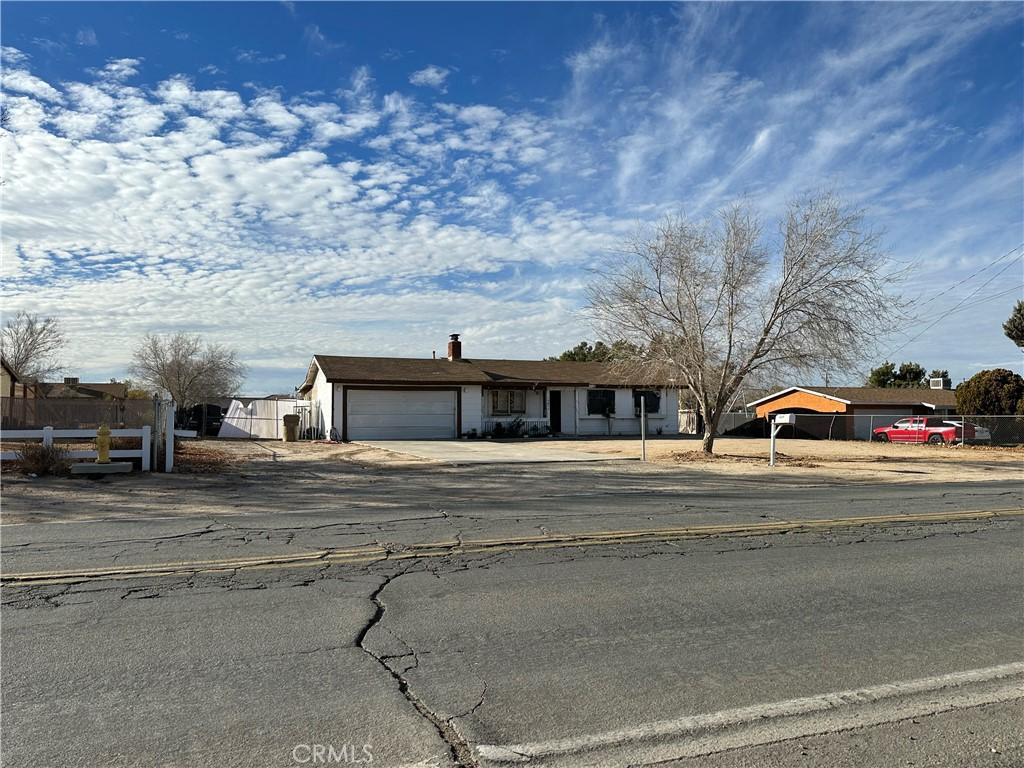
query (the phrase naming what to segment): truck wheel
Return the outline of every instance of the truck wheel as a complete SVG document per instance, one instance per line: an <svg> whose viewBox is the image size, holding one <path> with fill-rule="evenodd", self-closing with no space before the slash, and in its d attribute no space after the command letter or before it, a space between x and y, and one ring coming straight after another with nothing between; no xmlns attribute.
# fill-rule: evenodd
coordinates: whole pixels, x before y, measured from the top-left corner
<svg viewBox="0 0 1024 768"><path fill-rule="evenodd" d="M874 435L873 439L877 442L883 442L881 443L889 442L888 434L884 433L878 433Z"/></svg>
<svg viewBox="0 0 1024 768"><path fill-rule="evenodd" d="M945 441L941 434L934 434L929 437L928 442L931 444L943 444Z"/></svg>

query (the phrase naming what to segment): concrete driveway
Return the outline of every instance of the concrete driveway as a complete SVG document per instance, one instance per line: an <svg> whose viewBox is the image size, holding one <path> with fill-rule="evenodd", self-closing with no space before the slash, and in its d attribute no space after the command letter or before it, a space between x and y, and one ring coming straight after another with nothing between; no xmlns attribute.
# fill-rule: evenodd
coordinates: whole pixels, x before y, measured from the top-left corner
<svg viewBox="0 0 1024 768"><path fill-rule="evenodd" d="M490 464L610 461L624 459L622 455L608 454L580 451L566 445L544 441L527 441L503 442L488 440L460 441L448 440L386 440L382 441L361 441L360 444L397 453L454 464ZM637 458L640 451L639 441L637 441Z"/></svg>

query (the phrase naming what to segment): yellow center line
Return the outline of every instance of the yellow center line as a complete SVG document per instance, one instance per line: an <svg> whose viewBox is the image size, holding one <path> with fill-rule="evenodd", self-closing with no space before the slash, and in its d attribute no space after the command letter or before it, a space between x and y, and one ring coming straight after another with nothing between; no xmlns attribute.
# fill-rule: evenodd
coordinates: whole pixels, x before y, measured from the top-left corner
<svg viewBox="0 0 1024 768"><path fill-rule="evenodd" d="M202 572L306 567L337 563L365 563L386 560L404 560L530 549L609 545L641 541L663 541L724 535L754 536L779 532L876 525L938 523L1024 516L1022 507L993 510L983 510L777 521L762 523L739 523L683 527L597 531L488 539L416 543L389 548L376 544L273 556L210 560L182 561L68 571L44 571L1 574L0 582L10 585L54 584L93 579L143 578Z"/></svg>

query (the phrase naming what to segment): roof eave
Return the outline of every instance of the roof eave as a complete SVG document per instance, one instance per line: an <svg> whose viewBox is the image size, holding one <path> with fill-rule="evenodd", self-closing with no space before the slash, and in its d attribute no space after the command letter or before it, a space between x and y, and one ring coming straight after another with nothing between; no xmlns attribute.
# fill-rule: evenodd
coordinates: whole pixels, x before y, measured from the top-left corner
<svg viewBox="0 0 1024 768"><path fill-rule="evenodd" d="M795 392L803 392L848 405L853 404L852 401L829 395L822 392L801 387L794 386L778 391L758 400L746 404L746 407L754 407L761 404Z"/></svg>

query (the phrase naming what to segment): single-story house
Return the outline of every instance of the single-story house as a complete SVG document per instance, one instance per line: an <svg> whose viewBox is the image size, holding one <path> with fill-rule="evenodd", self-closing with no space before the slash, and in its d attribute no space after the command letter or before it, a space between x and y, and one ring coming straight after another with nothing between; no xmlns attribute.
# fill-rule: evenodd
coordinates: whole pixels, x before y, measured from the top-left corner
<svg viewBox="0 0 1024 768"><path fill-rule="evenodd" d="M35 388L31 382L24 381L4 357L0 356L0 397L9 398L34 398L36 394Z"/></svg>
<svg viewBox="0 0 1024 768"><path fill-rule="evenodd" d="M872 428L889 423L897 417L913 415L943 415L956 413L956 397L954 391L944 388L811 387L790 386L747 404L748 408L754 408L758 417L768 419L775 414L833 414L833 419L805 420L797 425L813 433L827 429L829 435L835 437L851 437L855 439L870 439Z"/></svg>
<svg viewBox="0 0 1024 768"><path fill-rule="evenodd" d="M41 381L38 385L40 397L51 399L74 399L123 400L127 398L128 385L124 383L116 382L88 382L84 383L77 377L64 377L63 382L47 383Z"/></svg>
<svg viewBox="0 0 1024 768"><path fill-rule="evenodd" d="M644 396L649 434L678 432L678 395L673 382L665 380L641 381L617 372L606 363L462 358L459 334L451 334L447 358L408 358L314 355L298 395L311 401L311 418L317 432L345 441L380 439L450 439L466 435L508 434L605 435L631 435L640 433L640 398Z"/></svg>

